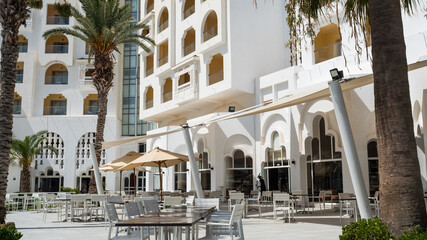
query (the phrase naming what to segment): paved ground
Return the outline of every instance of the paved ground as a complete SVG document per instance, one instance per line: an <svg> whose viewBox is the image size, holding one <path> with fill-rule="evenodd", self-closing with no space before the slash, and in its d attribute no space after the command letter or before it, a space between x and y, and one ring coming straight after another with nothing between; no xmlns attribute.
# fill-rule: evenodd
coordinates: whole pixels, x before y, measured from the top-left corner
<svg viewBox="0 0 427 240"><path fill-rule="evenodd" d="M325 212L316 211L314 214L305 215L297 214L293 223L286 223L282 220L275 222L272 219L272 213L267 212L263 214L263 218L259 220L257 211L251 211L247 218L243 220L245 239L250 240L254 240L265 239L269 240L278 239L296 239L300 240L307 239L337 239L341 232L341 227L339 223L339 214L330 210ZM15 222L17 227L24 235L23 240L30 239L56 240L71 239L87 240L94 239L106 239L108 229L105 229L104 223L97 222L89 223L67 222L56 222L57 215L53 213L48 214L46 223L42 223L42 214L34 212L12 212L7 215L7 221L11 221ZM345 218L345 222L350 221ZM203 232L199 234L203 237Z"/></svg>

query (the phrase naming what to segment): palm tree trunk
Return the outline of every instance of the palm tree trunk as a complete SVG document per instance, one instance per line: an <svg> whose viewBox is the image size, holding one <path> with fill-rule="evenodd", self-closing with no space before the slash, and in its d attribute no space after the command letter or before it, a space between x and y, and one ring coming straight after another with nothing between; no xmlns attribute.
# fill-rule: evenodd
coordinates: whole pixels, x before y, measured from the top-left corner
<svg viewBox="0 0 427 240"><path fill-rule="evenodd" d="M21 172L20 181L20 192L30 192L31 190L31 181L29 168L24 166Z"/></svg>
<svg viewBox="0 0 427 240"><path fill-rule="evenodd" d="M370 20L372 32L372 46L376 123L378 142L380 187L381 217L394 235L400 236L402 231L410 229L418 225L425 229L427 220L420 174L420 170L415 142L409 90L407 63L400 4L400 0L369 0L370 12Z"/></svg>
<svg viewBox="0 0 427 240"><path fill-rule="evenodd" d="M105 53L103 54L95 54L95 58L94 62L95 68L95 72L93 77L93 81L94 85L98 92L98 102L99 108L96 131L96 137L94 146L98 167L101 161L102 143L104 140L104 131L106 119L107 111L108 97L108 93L112 86L114 77L113 68L114 67L113 62L109 54ZM89 189L89 193L95 193L97 192L96 188L95 173L92 173L90 180Z"/></svg>
<svg viewBox="0 0 427 240"><path fill-rule="evenodd" d="M27 8L27 0L2 0L0 3L0 18L2 43L1 48L0 77L0 162L0 224L4 224L6 215L5 202L5 198L7 186L7 181L9 166L9 153L12 140L13 110L13 105L16 77L16 63L19 55L18 38L19 28L29 16Z"/></svg>

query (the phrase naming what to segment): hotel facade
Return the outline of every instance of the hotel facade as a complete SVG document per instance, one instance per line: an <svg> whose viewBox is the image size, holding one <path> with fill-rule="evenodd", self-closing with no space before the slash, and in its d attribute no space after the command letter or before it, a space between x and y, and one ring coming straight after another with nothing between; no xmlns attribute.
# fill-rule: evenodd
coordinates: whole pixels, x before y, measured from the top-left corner
<svg viewBox="0 0 427 240"><path fill-rule="evenodd" d="M333 17L319 22L313 44L308 38L303 42L297 59L291 63L291 51L285 46L289 38L284 1L261 3L256 9L251 1L213 0L143 0L125 2L135 4L135 18L151 27L145 33L156 41L150 54L129 45L117 58L115 86L110 93L105 141L146 134L161 133L180 128L180 124L198 125L190 129L194 153L203 160L197 163L203 190L220 190L235 189L247 192L256 188L256 177L260 174L264 176L268 189L283 191L302 190L307 193L317 193L321 190L335 190L339 192L354 192L331 97L307 101L287 108L221 121L211 121L239 111L284 100L288 97L327 87L331 78L329 70L335 68L344 70L344 78L354 80L372 74L371 63L365 51L358 58L349 26L340 21L340 34L337 19ZM14 116L14 134L18 139L44 129L49 131L49 141L60 146L60 154L56 157L49 153L36 157L32 172L34 190L56 180L46 180L60 178L58 185L83 188L82 178L87 180L92 164L86 143L93 138L97 116L88 114L94 104L96 92L85 77L90 68L83 41L64 36L52 40L52 44L41 37L42 32L56 26L49 23L49 7L54 1L45 1L43 10L32 12L31 24L22 30L22 35L28 42L28 52L21 52L17 69L23 71L23 82L17 84L15 98L20 101L20 113ZM424 91L427 87L425 79L427 75L427 19L421 13L410 17L403 15L408 64L417 64L417 69L409 71L409 77L414 127L424 189L427 190L427 175L424 133L424 115L427 111ZM378 158L376 140L373 83L343 92L366 187L371 195L378 189ZM182 131L106 150L103 161L109 162L131 150L144 152L158 147L183 154L188 154ZM194 190L189 164L184 163L164 170L163 190ZM140 174L136 183L139 190L153 191L160 188L158 171L153 168L150 173ZM19 191L19 167L11 164L8 192ZM106 189L119 190L118 173L105 173ZM132 173L124 173L123 188L130 191L134 183ZM49 80L63 82L65 67L68 71L68 84L48 84ZM63 51L66 40L68 44L68 53L48 53L49 48ZM58 23L72 26L74 19L60 20ZM156 123L157 129L146 121ZM210 122L204 126L195 123Z"/></svg>

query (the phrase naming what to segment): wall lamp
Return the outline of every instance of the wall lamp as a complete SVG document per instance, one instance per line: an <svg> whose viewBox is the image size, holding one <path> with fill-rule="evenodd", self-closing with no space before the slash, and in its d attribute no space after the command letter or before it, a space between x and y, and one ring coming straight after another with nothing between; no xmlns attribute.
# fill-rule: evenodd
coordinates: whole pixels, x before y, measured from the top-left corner
<svg viewBox="0 0 427 240"><path fill-rule="evenodd" d="M228 111L229 112L235 112L236 107L234 106L229 106Z"/></svg>
<svg viewBox="0 0 427 240"><path fill-rule="evenodd" d="M343 73L342 69L340 72L337 68L332 69L330 70L330 74L333 80L341 80L343 77Z"/></svg>

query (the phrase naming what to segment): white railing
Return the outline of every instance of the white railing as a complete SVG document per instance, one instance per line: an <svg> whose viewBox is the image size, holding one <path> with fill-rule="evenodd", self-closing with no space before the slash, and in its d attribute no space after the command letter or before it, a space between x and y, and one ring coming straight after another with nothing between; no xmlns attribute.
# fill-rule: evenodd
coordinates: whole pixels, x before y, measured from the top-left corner
<svg viewBox="0 0 427 240"><path fill-rule="evenodd" d="M153 66L152 68L146 69L145 74L146 77L151 75L152 73L153 75Z"/></svg>
<svg viewBox="0 0 427 240"><path fill-rule="evenodd" d="M203 32L204 40L205 41L206 41L212 38L218 34L218 30L217 25L215 25L211 27L210 28Z"/></svg>
<svg viewBox="0 0 427 240"><path fill-rule="evenodd" d="M184 47L184 56L186 56L191 53L195 51L195 44L194 42L189 44L185 46Z"/></svg>
<svg viewBox="0 0 427 240"><path fill-rule="evenodd" d="M159 33L166 29L168 26L168 20L166 20L166 21L160 24L159 27Z"/></svg>
<svg viewBox="0 0 427 240"><path fill-rule="evenodd" d="M145 109L149 109L153 107L153 100L147 100L149 101L145 101Z"/></svg>
<svg viewBox="0 0 427 240"><path fill-rule="evenodd" d="M185 19L191 15L195 12L195 7L194 5L190 7L184 11L184 19Z"/></svg>
<svg viewBox="0 0 427 240"><path fill-rule="evenodd" d="M168 55L161 57L158 62L158 65L161 66L167 63L168 61Z"/></svg>
<svg viewBox="0 0 427 240"><path fill-rule="evenodd" d="M47 16L47 24L50 25L68 25L69 23L69 19L68 17L54 16Z"/></svg>
<svg viewBox="0 0 427 240"><path fill-rule="evenodd" d="M222 69L220 70L219 70L211 74L209 74L209 85L211 85L221 81L224 79L223 69Z"/></svg>
<svg viewBox="0 0 427 240"><path fill-rule="evenodd" d="M167 102L171 100L172 100L172 91L170 91L163 94L163 103Z"/></svg>
<svg viewBox="0 0 427 240"><path fill-rule="evenodd" d="M68 45L46 45L46 49L45 53L68 53Z"/></svg>
<svg viewBox="0 0 427 240"><path fill-rule="evenodd" d="M319 63L336 57L341 56L341 42L337 42L337 43L332 44L321 48L314 51L315 55L315 63Z"/></svg>

